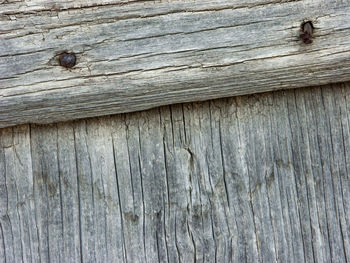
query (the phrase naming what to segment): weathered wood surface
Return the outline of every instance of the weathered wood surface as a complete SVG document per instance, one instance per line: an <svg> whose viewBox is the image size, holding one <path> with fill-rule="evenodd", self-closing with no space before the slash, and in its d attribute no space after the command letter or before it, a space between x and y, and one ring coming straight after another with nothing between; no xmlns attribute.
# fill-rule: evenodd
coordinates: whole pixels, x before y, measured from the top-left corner
<svg viewBox="0 0 350 263"><path fill-rule="evenodd" d="M157 108L149 111L49 125L24 125L0 130L0 262L221 262L349 262L350 258L350 129L350 88L348 84L333 86L293 90Z"/></svg>
<svg viewBox="0 0 350 263"><path fill-rule="evenodd" d="M129 1L103 1L34 0L30 1L1 1L0 10L0 127L24 123L44 123L147 109L156 106L274 90L324 84L350 80L350 2L342 0L305 0L295 1L267 0ZM307 46L298 39L301 22L311 20L315 25L314 42ZM58 66L57 55L65 50L77 53L78 65L70 70Z"/></svg>

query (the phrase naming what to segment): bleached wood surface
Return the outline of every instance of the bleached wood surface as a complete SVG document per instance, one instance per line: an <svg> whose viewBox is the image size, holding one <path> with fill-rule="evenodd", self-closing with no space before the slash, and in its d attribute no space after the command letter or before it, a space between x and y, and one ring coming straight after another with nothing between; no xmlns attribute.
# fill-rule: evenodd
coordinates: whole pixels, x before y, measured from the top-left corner
<svg viewBox="0 0 350 263"><path fill-rule="evenodd" d="M45 0L17 1L7 0L0 3L0 127L24 123L44 123L147 109L162 105L261 92L273 90L309 86L350 80L350 2L342 0L307 0L295 1L267 0L129 1L91 1ZM313 44L305 45L298 39L301 22L311 20L315 27ZM70 70L58 66L57 55L64 51L76 52L78 63L75 68Z"/></svg>
<svg viewBox="0 0 350 263"><path fill-rule="evenodd" d="M48 125L24 125L0 130L0 262L221 262L349 262L350 256L350 129L350 84L340 84L321 88L308 88L157 108L150 111Z"/></svg>

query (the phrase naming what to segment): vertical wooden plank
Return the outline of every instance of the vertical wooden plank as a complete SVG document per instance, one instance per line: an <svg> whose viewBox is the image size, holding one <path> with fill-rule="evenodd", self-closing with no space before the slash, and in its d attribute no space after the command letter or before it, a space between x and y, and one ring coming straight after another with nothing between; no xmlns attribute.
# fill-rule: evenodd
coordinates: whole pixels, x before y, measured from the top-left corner
<svg viewBox="0 0 350 263"><path fill-rule="evenodd" d="M254 226L257 238L257 248L259 252L259 260L262 262L274 262L277 260L275 256L275 243L272 225L268 190L274 182L274 173L270 147L269 149L271 135L270 130L270 107L265 93L260 96L253 95L246 97L245 105L249 113L250 117L245 127L249 145L246 157L248 164L249 190L249 197L251 201L251 207L253 215Z"/></svg>
<svg viewBox="0 0 350 263"><path fill-rule="evenodd" d="M78 183L78 191L80 203L79 212L80 221L81 251L81 258L83 262L97 262L98 256L95 247L95 239L99 239L101 237L96 236L94 209L93 179L92 178L91 163L87 146L86 121L82 121L78 123L74 123L74 143L76 158L76 166L78 177L77 181Z"/></svg>
<svg viewBox="0 0 350 263"><path fill-rule="evenodd" d="M216 205L217 199L213 197L215 190L215 185L212 184L212 176L217 177L222 176L223 172L221 168L218 175L212 175L209 166L215 167L216 164L210 165L211 161L215 160L212 155L212 148L215 143L211 134L212 121L211 116L212 112L210 107L211 103L207 102L205 103L195 103L191 104L191 114L187 111L185 117L185 124L189 132L189 144L186 146L190 155L190 171L191 193L190 191L191 203L190 210L192 218L191 226L192 224L193 239L195 243L196 255L196 261L205 262L210 262L214 259L228 259L231 255L230 249L224 254L217 254L218 245L216 242L215 233L218 234L217 226L213 214L218 214L217 217L220 217L224 211L218 210ZM224 197L226 201L224 187L217 194L218 199ZM221 158L215 161L220 163L221 167ZM221 156L220 152L218 147L218 156ZM227 222L225 222L223 227L227 227ZM223 245L221 244L221 250Z"/></svg>
<svg viewBox="0 0 350 263"><path fill-rule="evenodd" d="M270 184L269 199L273 229L275 245L276 260L282 262L287 262L291 261L293 253L293 246L291 240L291 231L288 202L288 195L287 191L290 186L286 186L285 182L291 178L293 178L293 170L291 156L290 134L288 132L285 128L289 121L286 99L286 93L282 92L281 96L276 99L276 94L272 94L271 99L269 103L274 106L270 110L271 121L269 126L270 128L271 139L270 144L272 155L273 168L272 169L273 177Z"/></svg>
<svg viewBox="0 0 350 263"><path fill-rule="evenodd" d="M227 100L223 100L221 104L217 101L212 101L209 103L210 133L206 136L210 136L210 142L207 144L206 157L212 192L211 202L212 210L213 229L215 238L216 252L215 258L217 262L224 262L237 261L239 258L238 227L236 218L234 218L235 213L232 207L232 193L228 192L225 169L223 165L224 160L223 149L225 149L222 144L222 123L227 123L231 115L235 116L236 104L231 98ZM232 107L230 107L229 103L233 103ZM186 124L191 127L190 123ZM225 126L226 129L230 127Z"/></svg>
<svg viewBox="0 0 350 263"><path fill-rule="evenodd" d="M286 94L286 100L287 116L284 120L289 127L286 130L283 126L277 131L284 133L288 138L288 145L286 148L288 155L288 159L292 166L291 170L286 169L287 173L289 176L285 178L281 178L283 182L283 188L285 192L287 200L287 204L286 215L290 221L290 228L291 234L290 239L293 250L292 252L295 260L302 261L313 257L312 250L310 254L310 247L304 248L308 246L310 241L309 236L305 236L305 240L303 239L306 230L309 235L308 229L309 223L305 216L309 212L305 178L305 172L303 165L303 159L306 158L309 151L305 143L301 129L305 127L301 126L306 123L305 117L300 111L300 106L296 103L303 99L296 100L295 95L292 91L291 93ZM284 170L280 169L281 173Z"/></svg>
<svg viewBox="0 0 350 263"><path fill-rule="evenodd" d="M95 120L91 120L87 122L86 132L87 138L87 147L92 177L94 219L95 227L95 253L97 253L97 262L113 262L117 260L123 261L125 256L123 249L123 237L120 233L122 232L121 216L119 192L120 186L117 182L117 176L115 168L115 163L112 139L110 125L111 121L110 118L102 118Z"/></svg>
<svg viewBox="0 0 350 263"><path fill-rule="evenodd" d="M22 251L18 247L19 243L14 244L13 240L14 240L11 223L10 225L9 212L9 201L8 199L15 195L9 191L12 191L8 187L6 167L6 159L8 159L5 154L6 148L11 147L12 143L12 128L6 129L1 129L1 146L0 150L1 166L0 164L1 171L0 175L1 189L0 193L1 197L0 201L1 221L1 232L2 250L4 262L11 261L15 261L15 255L14 249L17 249L17 251ZM8 160L11 166L11 161L13 160ZM18 230L19 226L16 226ZM8 174L10 175L10 171Z"/></svg>
<svg viewBox="0 0 350 263"><path fill-rule="evenodd" d="M304 260L310 258L314 259L314 249L312 245L312 237L310 221L310 210L312 213L312 209L310 206L310 200L313 190L312 191L313 186L308 182L312 179L312 175L308 169L308 158L309 153L314 148L309 148L308 139L307 122L308 124L308 112L304 104L304 99L303 94L291 94L288 98L288 108L290 116L291 127L290 132L291 140L291 148L292 160L294 169L293 174L295 185L297 216L301 236L300 251L300 255L303 254ZM296 98L297 95L301 96ZM293 129L292 127L297 127Z"/></svg>
<svg viewBox="0 0 350 263"><path fill-rule="evenodd" d="M195 247L189 227L188 210L190 201L189 196L190 187L189 168L190 154L186 149L187 135L183 126L184 120L184 113L176 106L170 106L168 107L162 107L160 112L163 138L163 152L166 172L168 199L168 205L166 209L165 221L167 226L167 234L168 256L170 262L179 262L194 261L194 255Z"/></svg>
<svg viewBox="0 0 350 263"><path fill-rule="evenodd" d="M30 127L26 125L0 130L0 158L2 158L0 166L1 189L0 208L1 206L0 220L4 252L4 257L5 262L26 262L39 261L41 258L39 247L33 188L34 188L34 180L32 172L31 144L30 141Z"/></svg>
<svg viewBox="0 0 350 263"><path fill-rule="evenodd" d="M63 237L63 210L62 203L61 180L59 172L58 151L58 136L57 125L51 125L43 127L32 125L31 132L32 157L34 184L34 195L36 207L35 212L37 220L39 235L40 252L42 261L51 262L59 262L64 260L63 247L64 242Z"/></svg>
<svg viewBox="0 0 350 263"><path fill-rule="evenodd" d="M335 197L338 193L336 188L334 188L334 177L336 177L336 170L332 157L333 148L332 143L332 131L329 125L328 113L331 109L326 104L324 100L323 89L315 93L307 92L306 94L305 103L311 118L314 123L314 130L311 130L311 134L317 139L317 153L319 154L321 171L323 175L322 181L324 194L324 208L322 216L325 216L326 224L330 253L330 260L335 261L341 261L344 257L344 247L339 247L341 239L341 233L338 218L337 205Z"/></svg>
<svg viewBox="0 0 350 263"><path fill-rule="evenodd" d="M334 252L333 257L333 261L339 261L348 257L345 245L348 239L349 233L346 232L345 212L343 198L347 199L348 198L343 196L342 183L342 178L347 172L345 168L345 160L346 154L344 151L342 131L339 118L340 114L338 104L335 98L337 96L331 84L330 86L321 90L322 101L325 106L324 115L326 121L325 126L329 135L328 145L329 149L327 152L329 156L329 161L331 168L331 172L328 176L331 181L332 190L331 190L334 196L334 209L335 215L332 224L335 230L335 237L336 239L331 247Z"/></svg>
<svg viewBox="0 0 350 263"><path fill-rule="evenodd" d="M130 262L146 262L145 247L144 220L145 217L141 168L139 160L140 156L140 150L138 126L138 119L119 115L112 118L113 125L112 134L112 140L118 192L120 203L121 228L120 235L122 236L123 244L120 244L125 254L125 259Z"/></svg>
<svg viewBox="0 0 350 263"><path fill-rule="evenodd" d="M349 152L346 150L350 148L350 125L349 121L350 117L350 104L349 106L350 99L349 84L341 84L341 91L339 94L336 87L334 87L336 105L338 105L340 116L341 133L342 145L343 143L344 160L345 164L343 169L346 171L340 174L342 196L342 200L344 209L344 213L340 220L341 220L341 225L346 257L347 260L350 261L350 224L347 222L350 222L350 198L347 198L350 192L350 159Z"/></svg>
<svg viewBox="0 0 350 263"><path fill-rule="evenodd" d="M61 195L62 214L63 234L63 253L65 262L80 262L82 258L81 249L81 224L80 206L81 202L79 194L78 180L76 154L74 140L74 125L71 123L57 124L57 155L59 166L60 187Z"/></svg>
<svg viewBox="0 0 350 263"><path fill-rule="evenodd" d="M81 125L75 126L75 139L77 152L78 168L78 174L81 211L81 231L83 247L82 248L82 260L89 262L101 262L112 261L117 259L124 260L123 243L123 238L121 234L121 218L119 204L118 190L114 160L111 132L107 127L108 119L99 119L95 121L89 121Z"/></svg>
<svg viewBox="0 0 350 263"><path fill-rule="evenodd" d="M254 177L255 171L255 158L253 154L255 145L252 137L255 133L250 133L252 118L249 108L250 97L244 98L238 98L229 106L231 114L228 114L227 123L222 124L221 133L224 158L224 166L231 186L228 190L233 198L234 201L231 203L235 212L234 217L236 218L239 232L238 234L237 247L239 255L238 260L242 260L250 262L257 262L261 256L260 253L261 252L258 237L256 219L254 204L255 197L261 189L255 189L256 180L260 178ZM253 190L259 190L256 192Z"/></svg>
<svg viewBox="0 0 350 263"><path fill-rule="evenodd" d="M164 164L164 154L161 130L160 127L160 118L158 109L155 110L141 113L139 123L140 149L141 153L140 158L140 164L142 176L142 180L144 195L145 212L144 233L146 237L145 242L146 258L147 262L160 262L167 261L167 254L164 223L165 225L164 213L168 195L166 189L166 170Z"/></svg>

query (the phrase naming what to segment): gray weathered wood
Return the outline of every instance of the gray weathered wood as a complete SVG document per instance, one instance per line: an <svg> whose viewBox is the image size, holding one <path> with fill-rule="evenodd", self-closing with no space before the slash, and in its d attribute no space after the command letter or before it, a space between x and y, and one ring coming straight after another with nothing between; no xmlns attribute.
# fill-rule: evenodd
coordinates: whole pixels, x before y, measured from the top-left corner
<svg viewBox="0 0 350 263"><path fill-rule="evenodd" d="M201 100L282 89L324 84L350 80L350 2L341 0L313 0L291 1L252 0L150 1L100 1L34 0L30 1L2 1L0 8L0 127L24 123L44 123L147 109L161 105ZM305 19L313 21L315 28L313 45L305 45L299 40L300 26ZM76 52L78 61L76 68L69 70L58 66L57 55L65 50Z"/></svg>
<svg viewBox="0 0 350 263"><path fill-rule="evenodd" d="M149 111L47 125L24 125L0 130L0 262L328 262L349 262L350 258L350 83L331 86L284 91L157 108Z"/></svg>

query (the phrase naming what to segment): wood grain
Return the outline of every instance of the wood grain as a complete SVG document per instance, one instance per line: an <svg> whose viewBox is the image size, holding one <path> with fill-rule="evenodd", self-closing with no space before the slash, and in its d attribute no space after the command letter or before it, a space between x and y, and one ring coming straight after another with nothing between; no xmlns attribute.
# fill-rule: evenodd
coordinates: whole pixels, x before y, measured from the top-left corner
<svg viewBox="0 0 350 263"><path fill-rule="evenodd" d="M142 112L47 125L24 125L0 130L0 262L328 262L348 262L350 258L350 111L350 83L321 87L308 88L162 107Z"/></svg>
<svg viewBox="0 0 350 263"><path fill-rule="evenodd" d="M350 80L350 23L348 17L350 10L350 1L307 0L293 1L242 0L198 1L101 1L34 0L30 1L4 1L0 6L0 128L23 123L45 123L148 109L162 105L224 97L339 82ZM311 19L315 28L313 43L308 46L299 39L301 22ZM64 51L76 52L78 64L72 69L68 70L58 65L57 56Z"/></svg>

